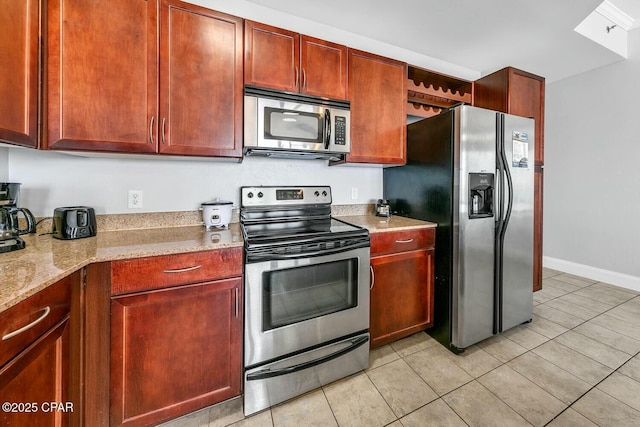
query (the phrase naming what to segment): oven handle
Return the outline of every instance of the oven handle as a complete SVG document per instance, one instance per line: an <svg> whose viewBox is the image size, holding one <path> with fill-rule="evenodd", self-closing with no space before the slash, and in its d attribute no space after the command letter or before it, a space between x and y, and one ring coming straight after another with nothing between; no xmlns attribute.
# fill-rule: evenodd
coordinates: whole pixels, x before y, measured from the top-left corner
<svg viewBox="0 0 640 427"><path fill-rule="evenodd" d="M254 254L247 253L247 262L251 263L263 261L273 261L294 259L336 254L360 248L368 247L371 245L367 242L361 244L339 248L332 250L321 250L317 251L286 254L274 254L270 253Z"/></svg>
<svg viewBox="0 0 640 427"><path fill-rule="evenodd" d="M303 370L322 364L348 353L363 345L369 341L369 337L365 336L352 340L351 345L343 349L318 359L303 363L298 364L293 366L272 371L273 370L265 370L252 373L247 375L247 381L259 380L271 378L294 373Z"/></svg>

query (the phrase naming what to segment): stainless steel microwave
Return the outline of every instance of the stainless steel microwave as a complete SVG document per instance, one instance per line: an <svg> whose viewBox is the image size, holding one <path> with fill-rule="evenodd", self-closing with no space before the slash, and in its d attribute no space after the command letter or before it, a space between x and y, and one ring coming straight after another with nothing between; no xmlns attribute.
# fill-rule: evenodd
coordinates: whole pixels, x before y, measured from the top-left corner
<svg viewBox="0 0 640 427"><path fill-rule="evenodd" d="M256 155L285 158L302 158L340 160L350 151L350 114L348 101L341 101L247 86L245 90L244 103L244 155Z"/></svg>

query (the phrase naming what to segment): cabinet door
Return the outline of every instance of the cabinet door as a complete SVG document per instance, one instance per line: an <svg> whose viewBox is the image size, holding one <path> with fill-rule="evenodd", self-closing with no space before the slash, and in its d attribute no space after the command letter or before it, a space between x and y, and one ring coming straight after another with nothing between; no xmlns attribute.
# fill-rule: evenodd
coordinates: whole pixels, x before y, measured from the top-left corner
<svg viewBox="0 0 640 427"><path fill-rule="evenodd" d="M347 95L347 48L345 46L314 38L302 35L301 38L301 60L302 80L300 85L302 93L336 99L346 99Z"/></svg>
<svg viewBox="0 0 640 427"><path fill-rule="evenodd" d="M111 299L111 425L149 425L187 413L239 395L241 386L242 318L242 278L228 279L129 295Z"/></svg>
<svg viewBox="0 0 640 427"><path fill-rule="evenodd" d="M0 72L0 140L6 141L29 147L37 147L38 138L39 36L39 0L24 0L20 1L5 1L1 2L0 25L4 34L0 39L0 56L2 60Z"/></svg>
<svg viewBox="0 0 640 427"><path fill-rule="evenodd" d="M391 164L404 164L406 160L406 137L407 65L404 63L363 52L350 49L348 63L348 94L351 105L351 151L347 158L347 162Z"/></svg>
<svg viewBox="0 0 640 427"><path fill-rule="evenodd" d="M434 251L430 250L413 251L370 258L373 271L373 286L371 290L371 314L370 323L371 347L377 347L410 335L433 325L433 261Z"/></svg>
<svg viewBox="0 0 640 427"><path fill-rule="evenodd" d="M53 149L74 149L92 151L155 152L157 148L158 59L157 44L157 2L150 0L117 0L103 1L67 0L49 0L48 4L47 53L47 145Z"/></svg>
<svg viewBox="0 0 640 427"><path fill-rule="evenodd" d="M243 32L242 19L173 0L164 0L161 7L160 70L160 140L159 153L189 155L242 157L243 73Z"/></svg>
<svg viewBox="0 0 640 427"><path fill-rule="evenodd" d="M298 33L246 20L245 25L245 56L244 83L247 84L266 87L293 92L299 92L300 70L299 66L300 60L300 38Z"/></svg>
<svg viewBox="0 0 640 427"><path fill-rule="evenodd" d="M3 409L0 413L0 426L63 426L69 424L69 416L79 409L76 402L72 401L67 393L69 371L68 366L69 350L69 318L67 317L51 329L3 367L0 371L0 394L2 402L21 404L10 411Z"/></svg>

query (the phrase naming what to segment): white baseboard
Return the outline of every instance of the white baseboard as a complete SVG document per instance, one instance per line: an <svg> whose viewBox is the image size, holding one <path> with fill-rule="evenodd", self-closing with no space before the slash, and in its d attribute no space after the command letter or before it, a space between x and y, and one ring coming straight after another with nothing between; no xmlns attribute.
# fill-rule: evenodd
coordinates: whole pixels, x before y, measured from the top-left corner
<svg viewBox="0 0 640 427"><path fill-rule="evenodd" d="M638 277L585 265L559 259L543 256L543 267L552 269L598 281L640 292L640 277Z"/></svg>

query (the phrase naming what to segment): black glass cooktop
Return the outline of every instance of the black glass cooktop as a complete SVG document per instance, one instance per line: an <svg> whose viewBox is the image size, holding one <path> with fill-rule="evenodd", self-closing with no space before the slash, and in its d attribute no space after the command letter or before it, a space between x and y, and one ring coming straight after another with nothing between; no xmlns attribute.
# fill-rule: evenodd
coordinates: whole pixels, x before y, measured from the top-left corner
<svg viewBox="0 0 640 427"><path fill-rule="evenodd" d="M368 235L368 230L331 217L327 218L313 219L304 218L272 221L266 221L258 223L242 223L245 240L249 246L265 244L276 244L294 241L313 239L317 239L328 240L360 235Z"/></svg>

